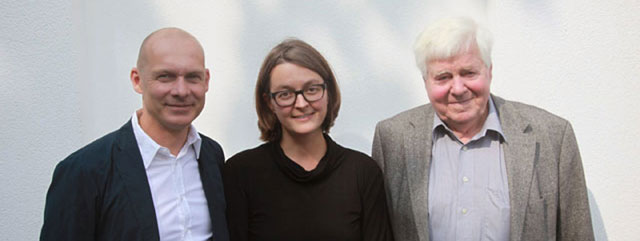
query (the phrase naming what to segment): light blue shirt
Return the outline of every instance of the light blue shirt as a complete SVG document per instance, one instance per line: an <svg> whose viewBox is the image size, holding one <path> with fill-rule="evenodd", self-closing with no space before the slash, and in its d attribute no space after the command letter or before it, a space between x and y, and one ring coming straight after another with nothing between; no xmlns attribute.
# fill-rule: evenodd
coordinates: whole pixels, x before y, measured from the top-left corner
<svg viewBox="0 0 640 241"><path fill-rule="evenodd" d="M503 150L501 144L506 139L503 133L493 101L489 99L489 114L480 132L473 137L466 145L462 143L436 114L434 118L433 135L432 158L430 169L428 197L430 240L437 241L462 240L509 240L509 219L510 211L508 182Z"/></svg>

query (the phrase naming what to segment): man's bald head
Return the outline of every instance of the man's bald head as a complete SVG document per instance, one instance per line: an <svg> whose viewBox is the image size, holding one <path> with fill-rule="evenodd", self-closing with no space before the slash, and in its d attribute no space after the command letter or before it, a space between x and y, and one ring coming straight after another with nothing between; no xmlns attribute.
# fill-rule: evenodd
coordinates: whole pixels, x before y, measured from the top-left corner
<svg viewBox="0 0 640 241"><path fill-rule="evenodd" d="M198 40L194 36L187 32L179 28L170 27L168 28L163 28L155 31L148 35L143 41L140 48L138 57L137 62L137 68L142 71L148 62L149 55L153 50L156 45L161 44L176 44L175 48L186 47L195 47L201 55L204 65L204 52L202 47Z"/></svg>
<svg viewBox="0 0 640 241"><path fill-rule="evenodd" d="M130 71L130 77L134 90L142 96L143 107L139 115L139 125L153 138L154 133L158 138L168 133L179 133L185 137L191 123L203 109L210 76L209 70L205 67L203 49L199 42L190 34L183 30L176 28L164 28L151 33L143 42L140 49L137 65Z"/></svg>

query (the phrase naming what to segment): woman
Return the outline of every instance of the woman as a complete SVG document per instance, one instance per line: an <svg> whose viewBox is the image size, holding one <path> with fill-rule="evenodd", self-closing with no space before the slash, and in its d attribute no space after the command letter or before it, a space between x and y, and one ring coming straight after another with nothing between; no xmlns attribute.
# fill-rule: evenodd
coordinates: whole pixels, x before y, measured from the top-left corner
<svg viewBox="0 0 640 241"><path fill-rule="evenodd" d="M263 62L256 85L255 93L258 124L264 144L252 149L241 152L229 159L225 165L224 176L227 205L227 217L231 240L275 240L279 241L294 240L392 240L381 171L369 156L343 147L337 144L327 135L338 113L340 105L340 95L336 80L326 60L311 46L300 40L286 40L271 50Z"/></svg>

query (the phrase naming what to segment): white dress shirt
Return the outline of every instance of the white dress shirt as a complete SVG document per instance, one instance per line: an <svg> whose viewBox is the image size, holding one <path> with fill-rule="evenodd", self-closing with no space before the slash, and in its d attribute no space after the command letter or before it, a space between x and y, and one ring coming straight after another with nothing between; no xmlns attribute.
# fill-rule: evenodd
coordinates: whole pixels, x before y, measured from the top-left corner
<svg viewBox="0 0 640 241"><path fill-rule="evenodd" d="M186 142L176 157L172 155L169 149L158 144L145 133L139 125L137 113L133 112L132 121L133 130L144 164L153 200L158 226L160 241L177 240L206 240L212 237L211 222L207 202L202 185L197 161L199 157L202 140L192 124L190 127Z"/></svg>

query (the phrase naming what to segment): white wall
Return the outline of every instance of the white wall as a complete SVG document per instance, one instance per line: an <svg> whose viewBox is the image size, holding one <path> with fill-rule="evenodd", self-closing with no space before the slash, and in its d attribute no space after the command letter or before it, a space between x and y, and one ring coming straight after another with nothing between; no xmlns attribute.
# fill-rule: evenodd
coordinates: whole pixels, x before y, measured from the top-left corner
<svg viewBox="0 0 640 241"><path fill-rule="evenodd" d="M228 156L259 144L252 93L259 66L269 49L286 37L297 37L310 43L323 53L336 72L343 95L343 106L331 134L340 144L369 153L375 122L428 101L418 71L414 66L411 46L416 35L429 22L446 15L472 14L488 25L495 35L493 93L509 99L535 104L572 121L581 148L597 240L632 240L640 236L640 190L637 186L640 150L633 142L640 134L639 90L640 62L640 2L631 0L589 1L572 0L486 1L304 1L286 0L238 1L234 0L212 1L55 1L3 0L0 6L0 159L0 240L37 240L42 220L45 195L55 164L76 149L122 125L140 105L140 97L132 90L128 77L142 39L157 27L176 26L188 30L200 39L206 51L207 66L212 70L212 81L205 110L196 122L198 130L221 142Z"/></svg>

